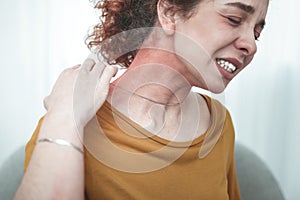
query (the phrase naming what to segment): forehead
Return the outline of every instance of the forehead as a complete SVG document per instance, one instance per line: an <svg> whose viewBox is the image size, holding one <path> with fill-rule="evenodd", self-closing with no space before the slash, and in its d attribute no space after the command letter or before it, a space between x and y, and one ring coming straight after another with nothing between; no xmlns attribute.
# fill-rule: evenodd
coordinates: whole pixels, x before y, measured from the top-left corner
<svg viewBox="0 0 300 200"><path fill-rule="evenodd" d="M217 6L226 5L238 8L246 12L248 12L251 14L257 14L261 16L262 17L266 15L269 2L269 0L213 0L213 1L216 7Z"/></svg>

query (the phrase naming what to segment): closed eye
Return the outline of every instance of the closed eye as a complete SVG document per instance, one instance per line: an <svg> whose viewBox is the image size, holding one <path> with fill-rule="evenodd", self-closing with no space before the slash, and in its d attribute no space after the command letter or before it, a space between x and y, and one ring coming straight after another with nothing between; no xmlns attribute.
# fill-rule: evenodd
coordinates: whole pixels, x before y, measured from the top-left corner
<svg viewBox="0 0 300 200"><path fill-rule="evenodd" d="M254 34L255 40L260 41L258 40L263 30L263 26L259 25L257 25L254 30Z"/></svg>
<svg viewBox="0 0 300 200"><path fill-rule="evenodd" d="M240 25L242 21L242 19L238 17L234 17L230 16L231 17L226 17L228 21L231 25L236 26Z"/></svg>

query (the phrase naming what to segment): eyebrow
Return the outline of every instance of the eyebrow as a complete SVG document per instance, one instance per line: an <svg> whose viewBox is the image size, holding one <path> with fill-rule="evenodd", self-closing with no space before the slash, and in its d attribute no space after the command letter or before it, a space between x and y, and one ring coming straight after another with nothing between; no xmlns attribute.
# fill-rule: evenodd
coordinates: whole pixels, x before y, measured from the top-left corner
<svg viewBox="0 0 300 200"><path fill-rule="evenodd" d="M236 7L246 12L247 13L251 14L255 12L255 11L254 7L253 7L249 5L243 4L245 3L237 2L230 2L232 3L227 3L224 5L233 6L231 7Z"/></svg>
<svg viewBox="0 0 300 200"><path fill-rule="evenodd" d="M266 24L265 20L261 20L258 24L263 30Z"/></svg>
<svg viewBox="0 0 300 200"><path fill-rule="evenodd" d="M238 8L249 14L253 14L255 12L255 8L249 5L239 2L230 2L232 3L228 3L224 4L226 5ZM264 19L262 20L257 24L262 28L263 29L266 23Z"/></svg>

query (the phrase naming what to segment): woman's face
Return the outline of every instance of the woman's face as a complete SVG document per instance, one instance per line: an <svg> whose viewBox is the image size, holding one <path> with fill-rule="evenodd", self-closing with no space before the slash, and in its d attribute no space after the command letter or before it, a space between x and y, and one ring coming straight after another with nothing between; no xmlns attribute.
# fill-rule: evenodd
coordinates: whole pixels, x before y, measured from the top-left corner
<svg viewBox="0 0 300 200"><path fill-rule="evenodd" d="M182 19L176 20L176 33L174 37L175 50L185 61L189 74L189 79L192 85L205 88L215 93L222 92L230 81L251 62L257 50L256 42L264 26L269 0L203 0L196 8L192 17L186 20ZM191 39L186 41L182 35Z"/></svg>

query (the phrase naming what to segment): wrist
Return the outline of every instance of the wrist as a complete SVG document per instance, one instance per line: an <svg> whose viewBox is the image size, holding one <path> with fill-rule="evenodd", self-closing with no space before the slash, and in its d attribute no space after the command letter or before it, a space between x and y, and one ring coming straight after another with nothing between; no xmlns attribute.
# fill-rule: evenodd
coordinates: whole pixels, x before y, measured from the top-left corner
<svg viewBox="0 0 300 200"><path fill-rule="evenodd" d="M58 113L48 112L47 113L44 117L44 119L40 130L39 137L40 138L52 138L63 139L67 141L71 142L79 146L82 145L83 141L83 127L80 127L82 126L76 124L74 118L71 116L66 115L62 113Z"/></svg>
<svg viewBox="0 0 300 200"><path fill-rule="evenodd" d="M83 149L82 145L78 146L68 141L61 139L45 138L41 138L36 141L36 144L43 143L51 143L62 146L70 147L82 154L83 154Z"/></svg>

